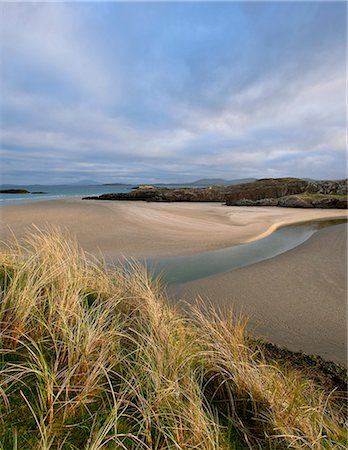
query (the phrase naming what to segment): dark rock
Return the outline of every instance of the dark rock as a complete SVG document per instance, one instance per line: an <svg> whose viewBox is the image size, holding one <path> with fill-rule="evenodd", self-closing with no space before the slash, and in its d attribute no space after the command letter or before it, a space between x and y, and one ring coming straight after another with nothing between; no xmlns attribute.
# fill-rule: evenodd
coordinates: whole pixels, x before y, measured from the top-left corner
<svg viewBox="0 0 348 450"><path fill-rule="evenodd" d="M30 192L24 189L2 189L1 188L0 193L9 194L29 194Z"/></svg>
<svg viewBox="0 0 348 450"><path fill-rule="evenodd" d="M256 206L257 201L252 200L243 198L244 199L235 200L231 200L227 202L226 203L227 206Z"/></svg>
<svg viewBox="0 0 348 450"><path fill-rule="evenodd" d="M261 200L256 200L256 206L278 206L279 202L279 199L275 198L265 198Z"/></svg>
<svg viewBox="0 0 348 450"><path fill-rule="evenodd" d="M275 198L264 198L266 199L258 200L255 202L255 206L278 206L279 202L279 199Z"/></svg>
<svg viewBox="0 0 348 450"><path fill-rule="evenodd" d="M228 206L278 206L279 200L276 198L264 198L266 199L256 200L243 199L237 200L233 200L226 202L227 207Z"/></svg>
<svg viewBox="0 0 348 450"><path fill-rule="evenodd" d="M287 196L279 199L278 204L278 206L282 207L303 208L313 208L313 205L308 201L300 197L296 196Z"/></svg>
<svg viewBox="0 0 348 450"><path fill-rule="evenodd" d="M343 209L347 209L347 200L342 199L335 197L323 197L325 198L320 198L312 201L312 203L313 207L320 208L332 208Z"/></svg>
<svg viewBox="0 0 348 450"><path fill-rule="evenodd" d="M337 199L337 203L335 207L335 208L340 209L348 209L348 207L347 198L340 198L342 199Z"/></svg>
<svg viewBox="0 0 348 450"><path fill-rule="evenodd" d="M39 191L33 191L35 192L31 192L31 194L47 194L47 192Z"/></svg>

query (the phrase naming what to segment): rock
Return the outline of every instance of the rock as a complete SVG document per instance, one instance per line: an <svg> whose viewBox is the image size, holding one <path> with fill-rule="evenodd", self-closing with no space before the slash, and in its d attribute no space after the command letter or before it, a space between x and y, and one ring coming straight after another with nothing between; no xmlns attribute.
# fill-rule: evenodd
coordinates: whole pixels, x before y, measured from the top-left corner
<svg viewBox="0 0 348 450"><path fill-rule="evenodd" d="M257 206L278 206L279 204L279 199L275 198L276 199L270 198L264 198L266 199L259 200L255 202Z"/></svg>
<svg viewBox="0 0 348 450"><path fill-rule="evenodd" d="M337 199L337 203L335 207L339 209L348 209L348 207L347 198L343 198L341 199Z"/></svg>
<svg viewBox="0 0 348 450"><path fill-rule="evenodd" d="M7 194L29 194L30 192L24 189L2 189L1 188L0 193Z"/></svg>
<svg viewBox="0 0 348 450"><path fill-rule="evenodd" d="M226 202L227 207L228 206L278 206L278 199L269 198L265 198L265 199L258 200L240 199L242 200L230 201Z"/></svg>
<svg viewBox="0 0 348 450"><path fill-rule="evenodd" d="M150 186L140 186L129 193L114 193L104 194L97 197L87 197L83 199L112 200L143 201L168 202L226 202L226 205L247 206L276 206L309 208L313 207L332 208L346 208L346 199L342 193L347 191L347 180L336 181L310 182L304 180L290 178L292 179L264 179L253 182L227 186L196 188L166 188ZM342 195L339 200L325 202L323 199L317 199L322 195L327 198L333 195L337 196ZM312 202L318 200L316 204Z"/></svg>
<svg viewBox="0 0 348 450"><path fill-rule="evenodd" d="M343 209L347 209L347 200L340 199L340 198L333 197L329 198L328 197L324 198L318 199L312 201L312 203L313 207L320 208L332 208Z"/></svg>
<svg viewBox="0 0 348 450"><path fill-rule="evenodd" d="M282 207L303 208L313 208L313 205L308 201L304 200L304 199L297 196L286 196L279 199L278 206Z"/></svg>
<svg viewBox="0 0 348 450"><path fill-rule="evenodd" d="M227 206L255 206L257 202L252 200L243 198L244 199L236 200L231 200L227 202L226 203Z"/></svg>
<svg viewBox="0 0 348 450"><path fill-rule="evenodd" d="M313 182L309 182L306 190L310 193L314 193L326 195L348 195L348 187L347 180L341 180L339 181L333 181Z"/></svg>

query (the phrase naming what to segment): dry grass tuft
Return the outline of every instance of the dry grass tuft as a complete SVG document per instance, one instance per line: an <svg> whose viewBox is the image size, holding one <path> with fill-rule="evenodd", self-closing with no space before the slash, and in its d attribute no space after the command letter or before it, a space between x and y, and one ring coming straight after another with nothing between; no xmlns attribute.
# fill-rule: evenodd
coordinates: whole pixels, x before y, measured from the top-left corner
<svg viewBox="0 0 348 450"><path fill-rule="evenodd" d="M144 268L133 262L125 267L111 269L86 254L72 237L55 228L30 232L24 243L14 242L0 253L0 280L1 284L0 317L1 360L0 365L0 441L3 449L152 449L219 449L268 448L345 449L346 438L343 422L344 418L333 393L328 393L298 370L283 366L265 357L261 348L247 337L244 319L229 313L224 319L213 309L196 306L185 319L167 301L165 292L157 281L150 277Z"/></svg>

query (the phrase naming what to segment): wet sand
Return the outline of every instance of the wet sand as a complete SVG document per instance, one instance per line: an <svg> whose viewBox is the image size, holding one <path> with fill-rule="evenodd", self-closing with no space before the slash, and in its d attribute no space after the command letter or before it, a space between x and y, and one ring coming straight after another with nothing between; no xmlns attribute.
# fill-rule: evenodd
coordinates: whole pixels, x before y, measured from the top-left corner
<svg viewBox="0 0 348 450"><path fill-rule="evenodd" d="M169 291L177 300L182 299L191 303L199 296L220 309L232 308L237 311L242 311L250 317L249 328L254 336L263 338L294 351L303 351L307 353L320 355L325 359L347 365L347 225L337 225L317 231L309 240L296 248L271 259L237 270L180 285Z"/></svg>
<svg viewBox="0 0 348 450"><path fill-rule="evenodd" d="M206 251L252 241L267 235L279 226L313 219L346 217L348 212L341 210L302 209L260 207L229 207L216 203L159 203L67 200L62 200L0 207L0 238L6 241L13 233L20 239L32 224L41 228L49 224L68 229L86 250L97 255L101 252L108 258L172 256ZM339 225L321 230L306 242L298 247L272 259L231 272L184 284L175 288L175 298L192 301L198 294L220 308L233 307L251 315L250 328L252 333L294 350L318 354L329 360L346 363L346 340L347 260L346 225Z"/></svg>

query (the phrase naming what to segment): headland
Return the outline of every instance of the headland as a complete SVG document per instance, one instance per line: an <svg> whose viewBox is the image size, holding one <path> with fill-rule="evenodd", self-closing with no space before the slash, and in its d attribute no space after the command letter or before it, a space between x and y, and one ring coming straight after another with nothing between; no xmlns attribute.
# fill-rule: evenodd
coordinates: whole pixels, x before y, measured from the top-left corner
<svg viewBox="0 0 348 450"><path fill-rule="evenodd" d="M347 180L331 181L310 181L294 178L272 178L270 179L262 179L252 182L226 186L210 186L202 188L193 187L183 188L167 188L152 186L141 186L128 193L110 193L97 196L85 197L86 200L115 200L161 202L222 202L229 206L271 206L301 208L322 208L347 209Z"/></svg>

